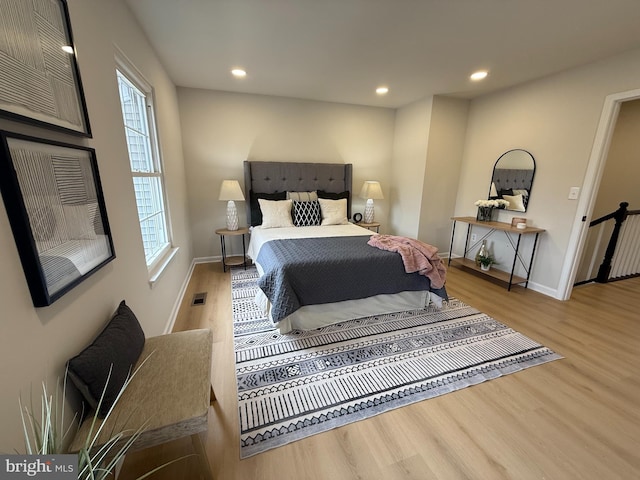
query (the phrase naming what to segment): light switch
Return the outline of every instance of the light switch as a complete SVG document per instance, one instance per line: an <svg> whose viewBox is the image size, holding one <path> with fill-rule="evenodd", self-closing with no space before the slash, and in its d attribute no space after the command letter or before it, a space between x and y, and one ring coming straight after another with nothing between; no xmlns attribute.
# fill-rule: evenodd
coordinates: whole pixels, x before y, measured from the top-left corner
<svg viewBox="0 0 640 480"><path fill-rule="evenodd" d="M568 197L568 199L573 200L574 200L578 199L580 191L580 187L571 187L570 190Z"/></svg>

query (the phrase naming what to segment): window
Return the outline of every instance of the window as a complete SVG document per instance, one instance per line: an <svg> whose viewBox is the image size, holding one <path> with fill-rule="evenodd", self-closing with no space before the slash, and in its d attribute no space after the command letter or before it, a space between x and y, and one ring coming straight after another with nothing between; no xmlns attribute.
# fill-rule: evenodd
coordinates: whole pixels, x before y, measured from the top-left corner
<svg viewBox="0 0 640 480"><path fill-rule="evenodd" d="M151 271L160 263L171 248L163 183L163 176L156 138L156 130L154 122L151 88L132 75L127 75L116 69L119 91L136 201L147 266Z"/></svg>

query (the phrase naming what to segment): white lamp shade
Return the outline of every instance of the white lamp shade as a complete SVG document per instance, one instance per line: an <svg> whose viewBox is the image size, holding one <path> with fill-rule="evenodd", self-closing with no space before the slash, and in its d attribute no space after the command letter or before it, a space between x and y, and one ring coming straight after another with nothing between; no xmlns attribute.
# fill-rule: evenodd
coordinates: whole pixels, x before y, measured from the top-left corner
<svg viewBox="0 0 640 480"><path fill-rule="evenodd" d="M226 201L244 201L245 199L242 191L238 181L236 180L223 180L221 188L219 198L219 200Z"/></svg>
<svg viewBox="0 0 640 480"><path fill-rule="evenodd" d="M362 188L360 193L360 197L366 199L382 199L384 198L379 181L365 181Z"/></svg>

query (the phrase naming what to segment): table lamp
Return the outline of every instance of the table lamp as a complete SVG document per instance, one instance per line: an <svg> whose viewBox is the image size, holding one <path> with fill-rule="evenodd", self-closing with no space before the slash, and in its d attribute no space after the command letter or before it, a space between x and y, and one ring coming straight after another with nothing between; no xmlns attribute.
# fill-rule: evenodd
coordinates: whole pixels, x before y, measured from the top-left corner
<svg viewBox="0 0 640 480"><path fill-rule="evenodd" d="M238 230L238 215L235 203L235 201L244 201L245 199L238 181L236 180L223 180L221 188L219 198L222 201L227 201L226 221L228 230L233 231Z"/></svg>
<svg viewBox="0 0 640 480"><path fill-rule="evenodd" d="M364 223L374 223L374 199L382 199L384 198L379 181L365 181L362 188L360 193L360 197L367 199L365 207L364 216Z"/></svg>

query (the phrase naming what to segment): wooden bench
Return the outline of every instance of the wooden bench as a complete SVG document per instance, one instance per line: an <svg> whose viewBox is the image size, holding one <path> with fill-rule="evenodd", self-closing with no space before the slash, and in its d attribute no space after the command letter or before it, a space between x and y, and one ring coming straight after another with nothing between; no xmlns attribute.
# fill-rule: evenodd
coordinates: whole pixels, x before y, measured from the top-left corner
<svg viewBox="0 0 640 480"><path fill-rule="evenodd" d="M136 367L144 362L128 385L109 416L95 447L106 443L115 432L128 432L117 444L123 444L139 427L144 427L144 431L135 441L128 452L147 448L191 435L193 445L198 456L205 479L213 479L201 435L207 431L209 406L215 399L211 383L212 332L206 329L180 332L147 338ZM94 416L90 415L82 424L69 448L70 452L76 452L85 444ZM104 421L97 419L95 429Z"/></svg>

